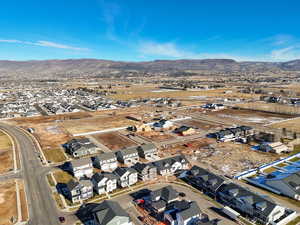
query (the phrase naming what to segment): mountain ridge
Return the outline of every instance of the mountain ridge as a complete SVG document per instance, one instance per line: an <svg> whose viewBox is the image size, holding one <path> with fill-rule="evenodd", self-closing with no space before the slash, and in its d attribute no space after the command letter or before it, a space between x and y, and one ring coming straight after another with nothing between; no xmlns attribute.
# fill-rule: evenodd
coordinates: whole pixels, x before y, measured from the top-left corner
<svg viewBox="0 0 300 225"><path fill-rule="evenodd" d="M36 60L21 61L7 60L0 60L0 77L14 77L31 79L30 78L60 77L61 76L72 77L99 76L119 72L131 72L162 73L160 72L168 73L176 71L198 71L196 72L206 71L226 73L235 72L246 72L289 71L300 71L300 59L283 62L244 61L236 61L232 59L189 59L167 60L160 60L136 62L124 61L117 61L101 59L86 59L68 59Z"/></svg>

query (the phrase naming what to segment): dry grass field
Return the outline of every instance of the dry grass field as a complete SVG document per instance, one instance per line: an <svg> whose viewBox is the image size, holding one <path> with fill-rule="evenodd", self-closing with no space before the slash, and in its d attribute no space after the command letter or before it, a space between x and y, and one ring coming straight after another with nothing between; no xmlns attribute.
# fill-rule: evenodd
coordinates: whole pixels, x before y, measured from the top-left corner
<svg viewBox="0 0 300 225"><path fill-rule="evenodd" d="M295 115L300 114L300 107L295 107L287 105L282 104L270 103L259 102L255 102L253 103L249 103L237 104L236 106L247 109L259 110L273 113L277 113L291 115Z"/></svg>
<svg viewBox="0 0 300 225"><path fill-rule="evenodd" d="M17 209L17 203L16 188L15 181L11 180L4 183L0 183L0 225L9 225L13 224L13 221L16 222L18 218L16 217L18 216Z"/></svg>
<svg viewBox="0 0 300 225"><path fill-rule="evenodd" d="M13 153L12 144L9 137L4 133L0 131L0 170L0 174L6 173L12 170L13 170L14 165L13 164Z"/></svg>
<svg viewBox="0 0 300 225"><path fill-rule="evenodd" d="M211 123L201 121L193 120L183 120L185 121L177 122L178 123L181 125L190 126L196 128L198 128L202 130L210 130L210 129L219 127L219 125Z"/></svg>
<svg viewBox="0 0 300 225"><path fill-rule="evenodd" d="M108 132L110 133L106 133L93 135L94 138L101 143L110 149L114 151L133 146L137 145L129 139L120 135L118 132Z"/></svg>
<svg viewBox="0 0 300 225"><path fill-rule="evenodd" d="M295 132L300 132L300 118L294 118L296 119L286 120L281 122L275 123L270 125L270 127L275 128L285 128L290 131Z"/></svg>
<svg viewBox="0 0 300 225"><path fill-rule="evenodd" d="M44 123L46 124L41 124L33 126L35 130L35 131L34 135L39 142L46 158L48 160L52 162L62 162L66 160L66 158L63 152L61 145L65 143L73 137L65 131L62 126L51 123Z"/></svg>
<svg viewBox="0 0 300 225"><path fill-rule="evenodd" d="M225 109L223 110L213 112L209 112L208 115L216 116L217 117L228 120L229 121L235 121L240 123L242 122L252 124L256 124L265 125L270 123L292 118L295 116L279 114L276 113L262 112L245 109L238 110L232 109Z"/></svg>
<svg viewBox="0 0 300 225"><path fill-rule="evenodd" d="M137 90L136 88L132 90L129 88L125 90L118 91L118 93L110 96L112 98L122 100L138 99L143 98L159 98L163 97L176 98L183 98L193 96L202 96L215 97L236 98L241 98L246 99L256 97L252 94L248 94L240 93L234 90L233 91L232 93L224 93L227 91L232 89L219 89L211 90L191 91L171 90L152 88L145 88L141 87L143 88Z"/></svg>
<svg viewBox="0 0 300 225"><path fill-rule="evenodd" d="M119 115L111 116L113 115L108 115L106 116L97 116L85 119L82 119L74 121L65 121L63 122L63 126L69 133L74 134L75 134L94 131L108 129L112 128L128 126L138 124L137 122L130 120L126 118L126 115Z"/></svg>
<svg viewBox="0 0 300 225"><path fill-rule="evenodd" d="M53 173L54 177L57 183L68 183L72 178L73 180L73 176L67 172L62 170L58 170L54 172Z"/></svg>

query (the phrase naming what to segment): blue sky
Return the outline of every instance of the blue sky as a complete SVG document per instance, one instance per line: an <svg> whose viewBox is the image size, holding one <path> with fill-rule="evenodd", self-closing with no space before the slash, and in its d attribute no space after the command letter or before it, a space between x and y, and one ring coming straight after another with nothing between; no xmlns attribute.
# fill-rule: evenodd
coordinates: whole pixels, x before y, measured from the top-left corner
<svg viewBox="0 0 300 225"><path fill-rule="evenodd" d="M0 59L14 60L84 58L92 58L131 61L144 61L158 59L176 59L189 58L193 59L212 58L230 58L242 61L248 60L285 61L300 58L300 1L292 0L135 0L2 0L0 4Z"/></svg>

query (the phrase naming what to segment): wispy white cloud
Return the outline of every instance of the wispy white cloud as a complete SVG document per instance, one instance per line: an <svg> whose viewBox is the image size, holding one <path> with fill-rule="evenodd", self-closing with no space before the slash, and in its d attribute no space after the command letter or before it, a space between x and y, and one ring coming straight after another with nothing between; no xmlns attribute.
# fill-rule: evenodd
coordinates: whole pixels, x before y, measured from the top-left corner
<svg viewBox="0 0 300 225"><path fill-rule="evenodd" d="M291 46L287 47L278 49L272 50L270 54L270 58L275 61L279 61L283 60L286 61L290 60L299 59L300 57L300 46Z"/></svg>
<svg viewBox="0 0 300 225"><path fill-rule="evenodd" d="M170 42L160 43L151 41L147 41L145 42L141 42L138 50L141 55L142 53L142 57L148 56L163 57L176 58L176 59L180 58L193 59L219 58L228 58L237 60L241 61L252 60L250 59L251 58L234 55L223 53L201 53L188 50L183 48L179 46L175 43L174 42Z"/></svg>
<svg viewBox="0 0 300 225"><path fill-rule="evenodd" d="M282 45L289 44L294 41L295 41L295 39L292 35L286 34L277 34L279 35L275 35L272 39L273 39L272 42L275 45Z"/></svg>
<svg viewBox="0 0 300 225"><path fill-rule="evenodd" d="M31 42L26 41L11 39L0 39L0 43L12 43L26 45L38 46L47 47L63 49L66 49L80 51L84 51L89 50L86 48L74 47L74 46L57 43L48 41L40 40L41 41Z"/></svg>
<svg viewBox="0 0 300 225"><path fill-rule="evenodd" d="M193 54L190 53L178 48L175 44L171 42L163 43L152 42L148 41L150 42L142 42L139 49L140 53L144 54L145 55L154 55L161 56L172 57L176 58L185 57L193 55Z"/></svg>

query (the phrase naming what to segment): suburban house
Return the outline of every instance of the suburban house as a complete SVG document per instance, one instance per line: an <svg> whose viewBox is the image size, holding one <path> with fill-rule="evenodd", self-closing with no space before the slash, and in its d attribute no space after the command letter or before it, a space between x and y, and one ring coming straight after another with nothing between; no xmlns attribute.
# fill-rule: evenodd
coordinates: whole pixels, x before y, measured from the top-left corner
<svg viewBox="0 0 300 225"><path fill-rule="evenodd" d="M131 130L135 132L147 132L152 131L152 129L150 125L146 124L143 124L139 125L135 125L131 127Z"/></svg>
<svg viewBox="0 0 300 225"><path fill-rule="evenodd" d="M129 215L128 214L117 202L109 200L105 200L104 202L98 203L87 204L83 206L77 211L76 216L80 219L83 224L88 225L133 225L133 224Z"/></svg>
<svg viewBox="0 0 300 225"><path fill-rule="evenodd" d="M299 171L293 173L289 172L282 172L275 174L273 173L269 174L265 177L264 184L280 192L281 194L297 200L300 200L300 171L298 170Z"/></svg>
<svg viewBox="0 0 300 225"><path fill-rule="evenodd" d="M73 176L79 179L82 177L91 177L93 174L93 167L92 162L90 158L81 158L83 159L79 159L71 161L69 165L70 165L70 171L72 172Z"/></svg>
<svg viewBox="0 0 300 225"><path fill-rule="evenodd" d="M210 137L217 139L219 141L225 142L235 140L242 139L246 139L246 138L254 135L254 132L252 127L246 126L237 126L239 127L228 128L221 130L217 132L208 134L207 136Z"/></svg>
<svg viewBox="0 0 300 225"><path fill-rule="evenodd" d="M193 166L189 172L187 178L189 182L190 183L194 186L195 186L202 191L208 195L215 197L218 189L221 185L225 183L226 180L225 177L215 174L206 169L197 166Z"/></svg>
<svg viewBox="0 0 300 225"><path fill-rule="evenodd" d="M161 120L157 122L156 122L153 124L154 130L158 130L171 129L169 128L173 127L173 123L170 121L163 119Z"/></svg>
<svg viewBox="0 0 300 225"><path fill-rule="evenodd" d="M162 213L166 208L169 203L179 200L179 193L170 185L168 186L167 186L157 190L151 192L149 197L148 204L150 208L150 210L156 214Z"/></svg>
<svg viewBox="0 0 300 225"><path fill-rule="evenodd" d="M63 145L66 150L68 154L72 155L74 157L80 157L85 156L90 154L94 154L98 152L99 150L99 148L87 138L82 138L80 139L73 139Z"/></svg>
<svg viewBox="0 0 300 225"><path fill-rule="evenodd" d="M92 177L92 181L94 189L95 192L100 195L106 193L111 192L117 189L117 182L118 178L115 174L111 173L95 173Z"/></svg>
<svg viewBox="0 0 300 225"><path fill-rule="evenodd" d="M139 157L137 149L137 147L130 147L121 150L117 152L116 151L117 160L122 163L126 165L133 165L139 161Z"/></svg>
<svg viewBox="0 0 300 225"><path fill-rule="evenodd" d="M148 144L143 144L137 147L137 150L140 157L145 159L150 160L157 159L158 157L158 150L155 145L151 143L146 143Z"/></svg>
<svg viewBox="0 0 300 225"><path fill-rule="evenodd" d="M106 152L108 153L102 153L96 156L95 156L93 161L94 167L98 168L104 171L112 171L118 167L118 165L117 158L115 154L111 152Z"/></svg>
<svg viewBox="0 0 300 225"><path fill-rule="evenodd" d="M72 179L66 184L66 188L64 191L66 197L72 201L72 203L80 202L81 200L85 200L90 198L93 197L93 185L91 181L89 180L84 180L76 181Z"/></svg>
<svg viewBox="0 0 300 225"><path fill-rule="evenodd" d="M138 182L138 173L135 169L127 167L118 167L114 172L114 173L118 178L118 185L123 188L123 187L127 187L134 184Z"/></svg>
<svg viewBox="0 0 300 225"><path fill-rule="evenodd" d="M225 108L223 104L213 103L208 103L204 105L203 104L202 108L213 110L220 110Z"/></svg>
<svg viewBox="0 0 300 225"><path fill-rule="evenodd" d="M156 179L157 175L157 168L152 164L137 163L131 168L134 168L138 173L138 178L143 181L152 180Z"/></svg>
<svg viewBox="0 0 300 225"><path fill-rule="evenodd" d="M164 212L164 221L168 222L168 224L173 225L194 225L197 221L201 221L202 215L202 213L198 205L195 201L189 202L182 200L183 201L178 201L173 204L169 209Z"/></svg>
<svg viewBox="0 0 300 225"><path fill-rule="evenodd" d="M262 143L259 147L260 150L265 152L269 152L278 154L291 152L292 150L287 147L286 145L281 142L274 142L270 143Z"/></svg>
<svg viewBox="0 0 300 225"><path fill-rule="evenodd" d="M274 225L279 224L285 224L292 220L297 216L296 212L290 209L281 206L276 203L269 197L260 195L251 191L250 190L239 185L231 182L223 177L215 174L205 169L195 166L187 173L183 180L192 185L198 189L204 191L204 193L214 197L215 198L224 205L228 208L224 211L230 211L230 215L236 215L240 214L248 217L252 220L254 220L261 224L270 224Z"/></svg>
<svg viewBox="0 0 300 225"><path fill-rule="evenodd" d="M179 155L163 159L152 163L157 169L159 174L163 176L173 175L180 170L187 169L189 168L189 163L187 159L186 159L184 155Z"/></svg>
<svg viewBox="0 0 300 225"><path fill-rule="evenodd" d="M262 224L275 224L281 220L285 215L288 216L289 212L283 207L278 205L272 200L268 197L259 195L243 187L233 183L229 183L221 186L218 190L218 194L217 194L219 201L233 209L243 214L244 214Z"/></svg>
<svg viewBox="0 0 300 225"><path fill-rule="evenodd" d="M186 126L185 127L184 125L180 127L175 129L174 132L182 136L191 135L196 133L194 132L196 132L194 128Z"/></svg>

